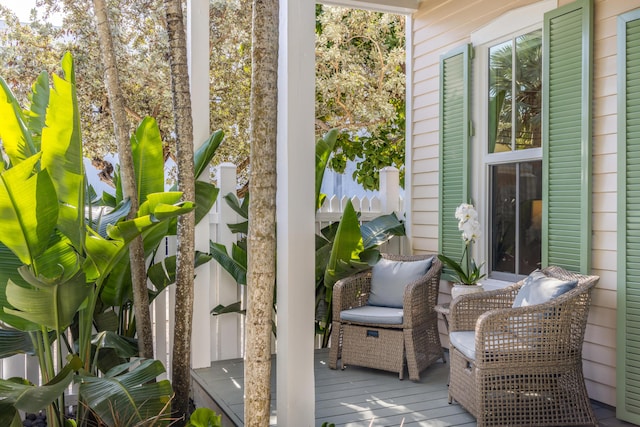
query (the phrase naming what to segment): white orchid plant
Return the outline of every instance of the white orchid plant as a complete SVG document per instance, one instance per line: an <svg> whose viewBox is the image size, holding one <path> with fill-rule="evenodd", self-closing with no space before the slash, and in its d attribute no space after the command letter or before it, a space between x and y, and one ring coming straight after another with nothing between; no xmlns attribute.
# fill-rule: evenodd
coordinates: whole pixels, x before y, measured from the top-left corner
<svg viewBox="0 0 640 427"><path fill-rule="evenodd" d="M486 275L481 273L481 265L477 265L471 256L470 251L471 244L476 242L481 233L478 218L478 213L472 204L463 203L455 209L455 218L459 220L458 228L462 233L462 238L465 245L461 260L457 262L444 255L438 255L438 258L454 272L447 279L457 284L474 285Z"/></svg>

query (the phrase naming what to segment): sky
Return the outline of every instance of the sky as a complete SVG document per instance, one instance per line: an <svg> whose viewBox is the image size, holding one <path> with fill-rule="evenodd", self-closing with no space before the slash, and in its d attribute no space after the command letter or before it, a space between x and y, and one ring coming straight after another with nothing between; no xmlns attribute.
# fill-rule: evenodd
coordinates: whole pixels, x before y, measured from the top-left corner
<svg viewBox="0 0 640 427"><path fill-rule="evenodd" d="M13 10L19 18L21 22L29 22L30 13L31 9L35 8L36 0L0 0L0 4L9 8ZM62 20L60 16L58 16L50 21L55 25L61 25ZM40 11L39 13L40 17L44 11Z"/></svg>

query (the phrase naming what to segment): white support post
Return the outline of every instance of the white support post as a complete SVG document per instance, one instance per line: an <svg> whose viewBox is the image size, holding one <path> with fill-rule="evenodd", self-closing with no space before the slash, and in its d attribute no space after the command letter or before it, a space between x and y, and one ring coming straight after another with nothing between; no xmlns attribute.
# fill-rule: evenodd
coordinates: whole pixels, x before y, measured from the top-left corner
<svg viewBox="0 0 640 427"><path fill-rule="evenodd" d="M399 170L392 166L387 166L380 171L380 191L382 199L381 202L382 204L381 209L383 214L390 214L394 212L399 212Z"/></svg>
<svg viewBox="0 0 640 427"><path fill-rule="evenodd" d="M193 124L194 151L210 136L209 108L209 0L187 0L187 49ZM210 310L210 271L208 266L200 266L195 273L192 342L192 368L210 367L212 358L210 353L211 349ZM201 251L209 253L209 220L202 220L195 228L195 249ZM201 179L209 181L210 177L206 171Z"/></svg>
<svg viewBox="0 0 640 427"><path fill-rule="evenodd" d="M219 216L216 237L217 242L226 246L227 252L231 254L232 246L236 241L236 236L232 233L227 224L240 222L240 216L222 199L229 193L236 194L237 172L236 164L228 163L222 163L217 168L216 180L220 189L217 201ZM239 315L233 314L226 314L219 316L211 316L213 336L212 343L212 352L213 360L223 360L241 357L241 332ZM211 308L219 304L228 305L239 300L238 286L235 280L215 261L211 261L210 265L213 282Z"/></svg>
<svg viewBox="0 0 640 427"><path fill-rule="evenodd" d="M315 159L314 116L315 53L315 1L280 0L278 91L277 166L277 299L278 303L277 324L278 329L277 356L277 422L280 427L310 427L315 425L314 355L314 309L315 305L314 266L315 259L314 238L315 217L314 196L314 163Z"/></svg>

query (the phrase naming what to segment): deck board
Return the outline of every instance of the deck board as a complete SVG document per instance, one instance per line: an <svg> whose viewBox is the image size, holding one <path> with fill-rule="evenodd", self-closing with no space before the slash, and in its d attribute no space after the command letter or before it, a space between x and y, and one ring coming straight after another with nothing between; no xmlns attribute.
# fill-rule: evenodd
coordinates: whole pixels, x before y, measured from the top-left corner
<svg viewBox="0 0 640 427"><path fill-rule="evenodd" d="M316 350L314 368L315 375L316 426L321 426L323 422L333 422L337 427L398 426L408 427L425 426L476 426L475 419L458 404L448 404L447 397L448 364L437 362L422 372L420 381L399 380L397 374L376 370L351 366L344 370L330 370L327 365L328 350ZM243 397L244 367L241 359L212 362L211 368L192 370L194 397L197 406L208 406L223 414L223 426L243 426ZM611 408L594 403L595 413L603 426L632 426L616 419ZM271 425L276 425L275 358L272 370L272 415Z"/></svg>

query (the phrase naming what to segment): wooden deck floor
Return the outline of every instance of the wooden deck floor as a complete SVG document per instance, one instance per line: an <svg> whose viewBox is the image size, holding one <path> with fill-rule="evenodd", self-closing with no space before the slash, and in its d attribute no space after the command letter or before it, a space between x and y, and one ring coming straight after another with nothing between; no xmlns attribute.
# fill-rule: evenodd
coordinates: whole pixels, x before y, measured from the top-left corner
<svg viewBox="0 0 640 427"><path fill-rule="evenodd" d="M475 419L458 404L447 404L447 382L449 365L438 362L422 372L420 383L406 379L401 382L396 374L351 366L344 370L330 370L327 364L328 350L317 350L315 359L316 426L321 426L323 422L331 422L338 426L401 426L407 427L422 426L476 426ZM243 363L241 359L212 362L211 368L193 370L193 395L196 405L209 407L223 414L223 426L243 426ZM617 420L611 408L594 403L594 408L601 426L615 427L632 425ZM275 408L275 374L272 386L272 408ZM272 410L271 425L277 425L275 410Z"/></svg>

